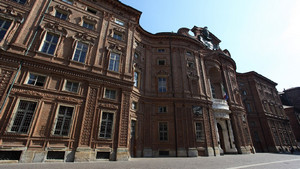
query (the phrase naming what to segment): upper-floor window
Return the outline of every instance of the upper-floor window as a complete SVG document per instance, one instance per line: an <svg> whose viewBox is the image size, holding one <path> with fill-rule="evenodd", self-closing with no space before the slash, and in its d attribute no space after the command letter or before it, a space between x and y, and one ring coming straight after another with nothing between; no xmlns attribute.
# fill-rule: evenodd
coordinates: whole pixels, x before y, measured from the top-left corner
<svg viewBox="0 0 300 169"><path fill-rule="evenodd" d="M26 2L26 0L12 0L20 4L25 4Z"/></svg>
<svg viewBox="0 0 300 169"><path fill-rule="evenodd" d="M101 138L110 139L112 138L113 126L114 113L104 112L102 112L101 124L100 128L100 132L99 137Z"/></svg>
<svg viewBox="0 0 300 169"><path fill-rule="evenodd" d="M165 51L165 49L161 48L160 47L157 51L160 53L166 52Z"/></svg>
<svg viewBox="0 0 300 169"><path fill-rule="evenodd" d="M61 1L65 2L69 4L73 4L73 0L63 0Z"/></svg>
<svg viewBox="0 0 300 169"><path fill-rule="evenodd" d="M115 18L114 22L122 26L124 26L124 22L116 18Z"/></svg>
<svg viewBox="0 0 300 169"><path fill-rule="evenodd" d="M88 29L93 30L94 30L94 27L95 25L91 23L84 21L83 22L82 26Z"/></svg>
<svg viewBox="0 0 300 169"><path fill-rule="evenodd" d="M0 18L0 41L2 41L2 40L7 32L7 31L9 28L11 24L11 21L10 21Z"/></svg>
<svg viewBox="0 0 300 169"><path fill-rule="evenodd" d="M159 77L158 80L158 92L162 93L167 91L166 80L166 78L164 77Z"/></svg>
<svg viewBox="0 0 300 169"><path fill-rule="evenodd" d="M157 61L158 65L162 65L160 66L166 65L166 60L164 59L160 59Z"/></svg>
<svg viewBox="0 0 300 169"><path fill-rule="evenodd" d="M74 109L74 107L63 106L61 105L60 104L56 120L55 130L54 131L54 135L67 136L69 135L69 132L72 121L71 122Z"/></svg>
<svg viewBox="0 0 300 169"><path fill-rule="evenodd" d="M119 65L120 59L120 55L116 53L111 53L110 56L109 65L108 70L115 71L115 72L119 72Z"/></svg>
<svg viewBox="0 0 300 169"><path fill-rule="evenodd" d="M56 10L55 17L56 17L63 20L67 20L68 16L67 14L60 11Z"/></svg>
<svg viewBox="0 0 300 169"><path fill-rule="evenodd" d="M27 84L29 84L35 86L44 86L45 80L46 80L46 76L36 74L32 73L29 73Z"/></svg>
<svg viewBox="0 0 300 169"><path fill-rule="evenodd" d="M117 94L116 90L107 89L106 87L105 92L104 98L111 99L115 100L116 98L116 92Z"/></svg>
<svg viewBox="0 0 300 169"><path fill-rule="evenodd" d="M186 55L191 56L192 56L192 52L188 51L187 50Z"/></svg>
<svg viewBox="0 0 300 169"><path fill-rule="evenodd" d="M55 51L59 38L59 36L48 32L47 33L42 44L42 47L40 51L47 54L53 55Z"/></svg>
<svg viewBox="0 0 300 169"><path fill-rule="evenodd" d="M133 110L137 110L138 108L138 103L134 101L133 100L131 107Z"/></svg>
<svg viewBox="0 0 300 169"><path fill-rule="evenodd" d="M161 113L166 113L167 111L167 107L165 106L158 106L158 112Z"/></svg>
<svg viewBox="0 0 300 169"><path fill-rule="evenodd" d="M87 11L90 13L97 15L95 14L97 14L97 10L93 9L94 8L87 7L86 10Z"/></svg>
<svg viewBox="0 0 300 169"><path fill-rule="evenodd" d="M10 129L11 132L22 133L27 133L31 124L35 110L36 110L37 102L35 102L24 100L20 100L13 122L12 126Z"/></svg>
<svg viewBox="0 0 300 169"><path fill-rule="evenodd" d="M248 112L252 112L251 107L252 106L248 103L246 103L246 107Z"/></svg>
<svg viewBox="0 0 300 169"><path fill-rule="evenodd" d="M139 87L139 83L140 79L139 81L140 77L140 73L136 71L134 73L134 87Z"/></svg>
<svg viewBox="0 0 300 169"><path fill-rule="evenodd" d="M139 54L135 52L134 54L134 58L137 59L139 58Z"/></svg>
<svg viewBox="0 0 300 169"><path fill-rule="evenodd" d="M216 98L216 94L214 85L211 84L211 90L213 99L214 98Z"/></svg>
<svg viewBox="0 0 300 169"><path fill-rule="evenodd" d="M113 34L113 38L118 40L122 40L123 39L123 35L122 34L118 32L114 32Z"/></svg>
<svg viewBox="0 0 300 169"><path fill-rule="evenodd" d="M190 61L187 61L187 67L192 68L194 68L194 62Z"/></svg>
<svg viewBox="0 0 300 169"><path fill-rule="evenodd" d="M83 43L78 41L76 47L73 58L73 60L79 62L84 63L85 61L86 56L87 54L88 48L88 44Z"/></svg>
<svg viewBox="0 0 300 169"><path fill-rule="evenodd" d="M79 83L78 82L74 82L67 80L66 80L64 88L64 90L71 92L73 92L77 93L79 88Z"/></svg>

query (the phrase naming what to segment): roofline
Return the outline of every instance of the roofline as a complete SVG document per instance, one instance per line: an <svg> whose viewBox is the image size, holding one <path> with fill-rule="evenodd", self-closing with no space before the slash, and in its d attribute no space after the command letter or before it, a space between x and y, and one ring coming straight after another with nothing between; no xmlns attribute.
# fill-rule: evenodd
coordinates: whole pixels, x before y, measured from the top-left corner
<svg viewBox="0 0 300 169"><path fill-rule="evenodd" d="M279 85L275 82L256 72L254 71L249 71L251 72L239 73L237 71L237 76L254 76L266 81L270 83L275 86Z"/></svg>

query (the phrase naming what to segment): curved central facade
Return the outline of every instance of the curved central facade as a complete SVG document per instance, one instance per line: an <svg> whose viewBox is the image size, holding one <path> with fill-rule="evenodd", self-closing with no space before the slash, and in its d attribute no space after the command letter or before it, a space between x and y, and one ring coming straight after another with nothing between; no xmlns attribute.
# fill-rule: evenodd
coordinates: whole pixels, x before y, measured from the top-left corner
<svg viewBox="0 0 300 169"><path fill-rule="evenodd" d="M4 1L0 5L0 20L5 29L1 29L0 46L1 97L0 128L0 160L16 160L20 162L73 161L80 162L106 159L115 160L127 160L131 157L152 157L167 156L180 157L217 156L221 154L236 153L244 154L254 152L245 113L236 80L236 66L228 50L221 50L219 46L220 40L205 27L182 28L176 33L162 33L152 34L144 30L139 24L140 12L115 0L98 0L92 2L88 0L39 0L37 1Z"/></svg>

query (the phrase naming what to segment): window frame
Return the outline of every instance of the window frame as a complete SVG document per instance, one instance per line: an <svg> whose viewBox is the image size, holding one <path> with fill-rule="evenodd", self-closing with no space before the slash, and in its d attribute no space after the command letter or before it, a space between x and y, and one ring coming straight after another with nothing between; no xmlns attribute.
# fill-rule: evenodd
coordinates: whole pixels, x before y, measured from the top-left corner
<svg viewBox="0 0 300 169"><path fill-rule="evenodd" d="M158 138L160 142L165 142L169 141L169 127L168 122L166 122L160 121L162 122L158 122L158 137L160 138ZM166 130L162 130L161 132L160 128L161 124L166 125L167 129ZM165 135L163 135L163 139L161 139L161 133L164 134L166 133L166 137L165 139Z"/></svg>
<svg viewBox="0 0 300 169"><path fill-rule="evenodd" d="M157 65L160 66L165 66L166 64L166 59L157 59ZM163 64L160 63L164 62L163 63Z"/></svg>
<svg viewBox="0 0 300 169"><path fill-rule="evenodd" d="M134 87L139 88L140 88L140 81L141 75L140 77L141 73L138 71L136 70L135 69L133 78L134 82Z"/></svg>
<svg viewBox="0 0 300 169"><path fill-rule="evenodd" d="M117 18L115 18L114 20L114 24L115 23L121 26L125 26L125 22Z"/></svg>
<svg viewBox="0 0 300 169"><path fill-rule="evenodd" d="M123 33L116 31L113 32L113 37L112 35L113 39L115 39L121 41L123 41L124 36Z"/></svg>
<svg viewBox="0 0 300 169"><path fill-rule="evenodd" d="M5 31L5 32L2 38L0 36L0 43L4 38L5 40L5 38L7 35L7 33L10 29L13 22L13 21L10 20L2 17L0 17L0 20L4 21L3 22L0 27L0 33L4 31ZM5 25L9 22L9 26L6 28L5 29Z"/></svg>
<svg viewBox="0 0 300 169"><path fill-rule="evenodd" d="M92 23L86 20L83 20L82 24L82 28L83 27L90 30L95 30L95 24ZM90 27L91 26L93 27Z"/></svg>
<svg viewBox="0 0 300 169"><path fill-rule="evenodd" d="M138 102L136 101L132 101L131 104L131 109L135 111L138 110ZM135 106L134 107L134 105L135 105Z"/></svg>
<svg viewBox="0 0 300 169"><path fill-rule="evenodd" d="M75 93L79 93L80 87L80 82L66 79L64 80L63 91L65 91ZM66 86L68 82L71 82L72 83L71 90L73 87L73 83L78 83L77 91L76 92L74 91L67 90Z"/></svg>
<svg viewBox="0 0 300 169"><path fill-rule="evenodd" d="M75 48L73 52L72 61L79 62L77 63L82 63L84 64L86 62L89 50L89 44L79 41L77 41L76 44ZM82 55L83 52L84 54L83 49L85 44L86 46L85 45L86 49L84 57L84 61L82 62L81 60L80 62ZM77 52L78 50L80 54L79 55L77 60L74 60L75 55ZM78 46L79 44L83 45L79 50Z"/></svg>
<svg viewBox="0 0 300 169"><path fill-rule="evenodd" d="M156 108L158 108L158 113L167 113L168 111L168 107L166 106L162 106L160 105Z"/></svg>
<svg viewBox="0 0 300 169"><path fill-rule="evenodd" d="M39 105L39 104L38 100L31 99L25 98L18 98L14 107L13 112L11 118L11 120L8 127L7 131L11 133L22 134L28 135L31 129L32 125L35 120L35 116L37 112ZM15 121L17 117L18 110L21 101L36 103L34 110L32 114L31 120L29 126L28 124L28 128L26 132L21 132L19 131L22 127L23 124L24 126L24 120L26 119L26 115L23 116L21 121L22 125L21 124L18 130L18 131L13 131L12 130Z"/></svg>
<svg viewBox="0 0 300 169"><path fill-rule="evenodd" d="M57 18L61 19L62 20L66 20L64 21L68 20L68 18L69 14L60 10L55 9L55 15L53 15ZM60 17L63 16L64 16L65 14L65 18ZM60 16L57 15L59 12Z"/></svg>
<svg viewBox="0 0 300 169"><path fill-rule="evenodd" d="M62 0L62 2L64 2L70 5L73 5L74 1L75 0Z"/></svg>
<svg viewBox="0 0 300 169"><path fill-rule="evenodd" d="M24 4L23 2L20 2L23 0L12 0L12 1L22 5L25 5L27 2L27 0L25 0Z"/></svg>
<svg viewBox="0 0 300 169"><path fill-rule="evenodd" d="M69 137L72 132L73 126L74 121L73 120L75 115L74 115L76 112L76 106L72 105L64 104L58 104L56 110L55 118L54 120L52 129L51 134L52 136L65 137ZM68 134L66 135L59 134L55 134L57 124L59 117L59 111L61 106L72 108L73 108L72 115L70 119L69 127L68 130ZM61 129L60 134L63 130ZM62 125L61 125L61 128L64 126ZM63 118L65 119L65 115ZM65 123L64 121L63 124Z"/></svg>
<svg viewBox="0 0 300 169"><path fill-rule="evenodd" d="M117 90L109 88L105 88L103 94L104 92L103 97L103 98L113 100L117 100L118 93ZM109 97L112 95L110 93L108 98L107 96L106 98L106 92L108 91L114 91L115 93L114 98Z"/></svg>
<svg viewBox="0 0 300 169"><path fill-rule="evenodd" d="M60 35L58 35L54 33L47 31L46 32L44 36L41 44L39 50L39 52L41 52L48 55L54 56L56 52L58 44L59 44L60 39ZM55 37L57 37L57 41L55 45L55 47L53 51L53 54L49 53L49 50L54 43L51 41L53 41L53 37L57 36ZM50 42L47 42L47 36L48 34L54 36L52 37ZM43 51L44 46L46 42L49 43L46 52Z"/></svg>
<svg viewBox="0 0 300 169"><path fill-rule="evenodd" d="M195 137L197 142L204 142L205 138L204 129L203 122L198 121L194 123L195 125L194 124L195 130ZM199 131L197 128L197 124L200 124L201 128L201 130ZM200 136L197 134L200 132ZM197 137L199 136L200 138Z"/></svg>
<svg viewBox="0 0 300 169"><path fill-rule="evenodd" d="M116 115L115 114L116 112L115 111L107 110L101 110L100 118L99 129L98 136L96 136L100 139L108 140L112 140L114 138L115 122ZM103 116L104 113L111 114L113 115L112 122L110 137L101 137L100 134L101 136L101 131ZM106 124L105 131L105 136L107 133L107 126Z"/></svg>
<svg viewBox="0 0 300 169"><path fill-rule="evenodd" d="M47 79L47 75L40 74L38 73L28 72L27 76L25 80L25 84L28 85L39 87L44 87L46 83ZM37 82L39 77L44 77L43 85L42 86L36 85ZM27 82L29 82L31 78L30 75L38 76L37 77L35 80L34 84L30 84Z"/></svg>
<svg viewBox="0 0 300 169"><path fill-rule="evenodd" d="M108 70L111 71L116 72L120 72L120 68L121 54L113 52L111 52L109 56ZM111 57L114 56L114 58ZM112 69L111 67L112 64ZM112 62L114 63L111 63Z"/></svg>
<svg viewBox="0 0 300 169"><path fill-rule="evenodd" d="M167 77L163 76L159 76L157 79L158 84L157 82L158 87L157 91L159 92L157 93L167 93L168 89L167 91ZM166 79L164 81L160 81L160 79Z"/></svg>

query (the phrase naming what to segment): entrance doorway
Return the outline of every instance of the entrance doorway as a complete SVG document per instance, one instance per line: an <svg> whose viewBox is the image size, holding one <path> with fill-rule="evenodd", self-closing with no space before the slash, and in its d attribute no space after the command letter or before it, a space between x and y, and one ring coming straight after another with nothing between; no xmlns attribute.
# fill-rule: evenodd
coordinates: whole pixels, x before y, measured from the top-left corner
<svg viewBox="0 0 300 169"><path fill-rule="evenodd" d="M225 145L224 141L223 130L220 124L218 122L217 124L218 131L219 137L219 142L221 149L222 147L223 153L221 154L224 154L226 150L225 149Z"/></svg>
<svg viewBox="0 0 300 169"><path fill-rule="evenodd" d="M130 153L131 157L136 157L136 122L135 120L131 120L131 127L130 142Z"/></svg>

